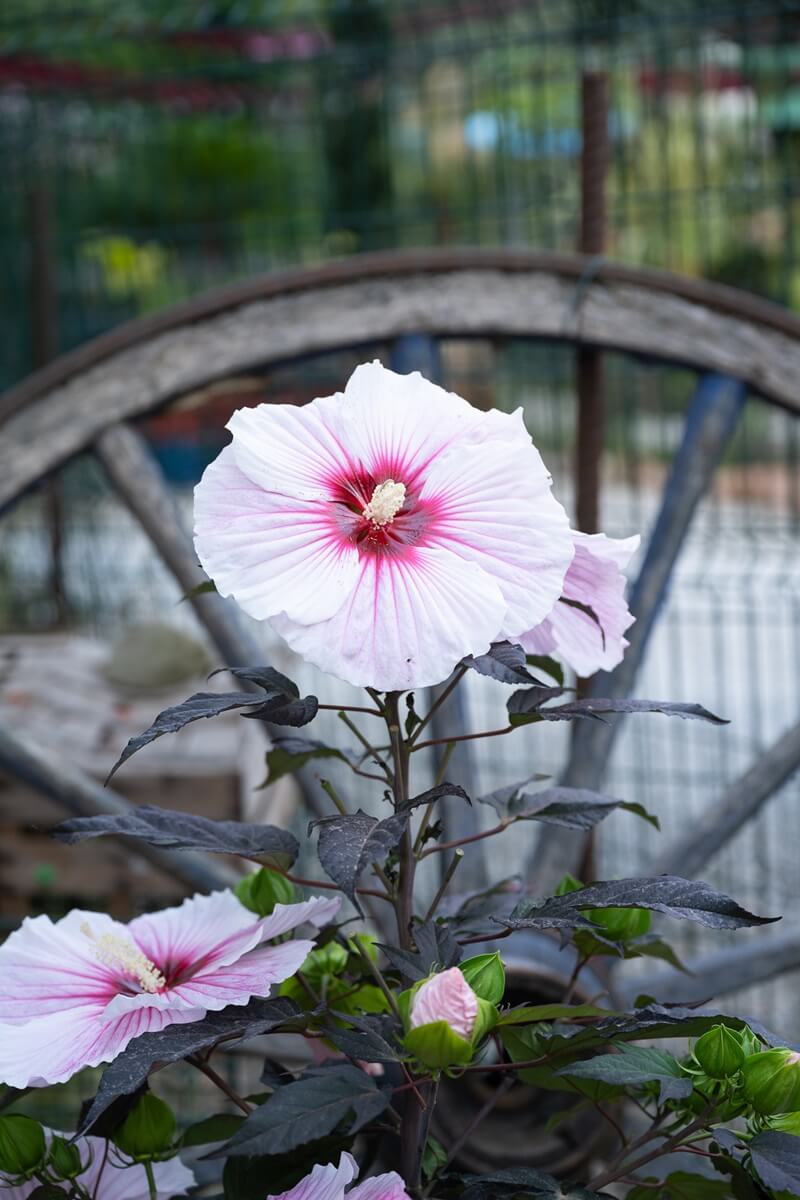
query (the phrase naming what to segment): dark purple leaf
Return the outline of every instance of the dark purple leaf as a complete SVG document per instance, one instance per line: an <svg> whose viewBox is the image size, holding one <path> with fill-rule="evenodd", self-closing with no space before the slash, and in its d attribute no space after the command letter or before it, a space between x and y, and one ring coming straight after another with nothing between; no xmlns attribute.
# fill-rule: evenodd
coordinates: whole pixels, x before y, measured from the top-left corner
<svg viewBox="0 0 800 1200"><path fill-rule="evenodd" d="M90 838L107 835L135 837L152 845L178 850L233 854L286 869L296 860L300 845L292 834L275 826L216 820L146 804L123 814L105 814L89 817L71 818L52 829L52 836L61 842L74 843Z"/></svg>

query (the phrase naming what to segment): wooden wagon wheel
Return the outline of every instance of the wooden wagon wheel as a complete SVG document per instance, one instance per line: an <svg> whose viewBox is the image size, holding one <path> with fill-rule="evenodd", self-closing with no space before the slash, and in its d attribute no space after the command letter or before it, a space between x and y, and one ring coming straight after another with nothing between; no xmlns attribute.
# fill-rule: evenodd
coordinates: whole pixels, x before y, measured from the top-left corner
<svg viewBox="0 0 800 1200"><path fill-rule="evenodd" d="M317 353L389 340L396 368L429 370L436 337L469 336L560 340L694 368L700 377L630 605L638 619L622 666L593 685L606 696L630 693L682 542L750 392L800 415L800 321L789 312L749 295L699 281L571 256L509 251L460 250L381 254L265 277L221 289L155 315L129 323L55 361L0 397L0 508L5 507L72 456L91 448L185 592L201 580L194 553L168 488L142 437L128 423L215 381ZM778 740L711 808L699 826L666 847L657 870L695 875L762 806L800 764L800 723ZM713 970L715 994L772 977L800 964L800 941L788 935L743 951L718 953L698 970L697 994L708 994L707 972ZM92 811L105 802L91 783L73 776L68 788L44 758L0 731L0 761L79 811ZM226 663L252 663L260 653L227 604L217 594L195 595L192 604ZM574 786L598 787L608 764L616 727L589 723L575 737L564 780ZM574 863L579 844L549 829L539 841L533 864L538 887L544 888ZM207 864L194 863L193 885L214 878Z"/></svg>

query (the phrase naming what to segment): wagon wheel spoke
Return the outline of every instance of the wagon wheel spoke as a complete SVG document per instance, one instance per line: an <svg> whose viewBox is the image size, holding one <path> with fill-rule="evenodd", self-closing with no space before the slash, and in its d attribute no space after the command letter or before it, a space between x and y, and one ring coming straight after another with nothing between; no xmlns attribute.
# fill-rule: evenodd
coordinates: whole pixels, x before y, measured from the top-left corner
<svg viewBox="0 0 800 1200"><path fill-rule="evenodd" d="M725 790L719 800L694 821L691 828L674 839L658 857L652 868L652 874L670 873L680 874L688 878L696 876L747 822L757 816L765 804L800 767L800 721L784 734L739 778Z"/></svg>
<svg viewBox="0 0 800 1200"><path fill-rule="evenodd" d="M52 756L28 740L0 725L0 767L57 803L75 816L91 816L108 813L124 815L132 811L133 806L119 794L105 787L62 756ZM160 871L184 883L189 890L209 891L227 886L240 877L222 863L196 852L175 852L149 845L138 839L125 839L126 851L144 858Z"/></svg>
<svg viewBox="0 0 800 1200"><path fill-rule="evenodd" d="M638 994L657 995L660 1003L686 1002L691 1003L717 999L744 988L763 983L800 968L800 932L796 931L780 935L765 936L760 932L749 945L736 945L687 960L686 964L692 975L688 976L667 968L661 968L636 979L634 987L621 981L615 985L617 999L623 1003L632 1003Z"/></svg>
<svg viewBox="0 0 800 1200"><path fill-rule="evenodd" d="M746 389L740 381L721 375L705 375L700 379L686 417L683 438L662 495L661 506L638 578L632 590L630 609L636 620L629 633L629 646L621 663L611 674L601 672L593 678L590 693L616 699L630 695L674 567L697 507L711 484L715 470L733 432L746 399ZM576 727L563 783L573 787L597 789L602 785L619 724L587 720ZM585 853L586 840L553 827L541 831L526 875L543 894L551 889L565 872L577 870Z"/></svg>
<svg viewBox="0 0 800 1200"><path fill-rule="evenodd" d="M226 666L254 666L264 653L257 638L246 628L237 607L215 592L196 593L195 589L207 579L198 563L192 542L172 493L159 465L142 435L127 425L116 425L106 430L94 443L94 451L118 494L138 520L162 559L175 578L213 642Z"/></svg>

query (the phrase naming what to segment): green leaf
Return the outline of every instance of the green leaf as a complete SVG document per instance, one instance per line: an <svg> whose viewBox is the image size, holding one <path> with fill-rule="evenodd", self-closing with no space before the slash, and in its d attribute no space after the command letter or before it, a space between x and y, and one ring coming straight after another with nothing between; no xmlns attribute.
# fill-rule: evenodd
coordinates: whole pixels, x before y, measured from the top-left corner
<svg viewBox="0 0 800 1200"><path fill-rule="evenodd" d="M179 1141L178 1146L182 1149L190 1147L228 1140L238 1129L244 1121L244 1117L239 1115L223 1113L214 1115L192 1125L184 1132Z"/></svg>
<svg viewBox="0 0 800 1200"><path fill-rule="evenodd" d="M729 1185L725 1181L711 1179L707 1176L681 1171L677 1171L668 1175L663 1184L663 1195L671 1200L729 1200L731 1193ZM649 1194L649 1200L653 1198L652 1189Z"/></svg>
<svg viewBox="0 0 800 1200"><path fill-rule="evenodd" d="M526 655L526 661L528 665L554 679L559 686L563 686L564 682L564 671L562 665L556 660L551 657L535 655Z"/></svg>
<svg viewBox="0 0 800 1200"><path fill-rule="evenodd" d="M684 1099L692 1093L692 1080L683 1070L677 1060L670 1053L652 1048L622 1045L617 1052L605 1054L561 1069L558 1075L567 1075L573 1079L592 1079L615 1085L641 1084L655 1081L660 1084L660 1102L672 1099Z"/></svg>
<svg viewBox="0 0 800 1200"><path fill-rule="evenodd" d="M505 989L505 970L499 953L495 952L475 956L461 963L460 968L467 982L478 997L493 1004L501 1003Z"/></svg>
<svg viewBox="0 0 800 1200"><path fill-rule="evenodd" d="M267 752L266 761L268 770L266 778L259 787L264 788L274 783L282 777L298 770L311 760L318 759L336 759L351 764L352 758L344 752L328 746L318 741L297 735L273 737L273 747Z"/></svg>
<svg viewBox="0 0 800 1200"><path fill-rule="evenodd" d="M283 876L267 867L264 867L246 876L235 886L234 891L237 897L244 906L261 917L270 916L278 902L285 905L295 902L297 895L294 885Z"/></svg>
<svg viewBox="0 0 800 1200"><path fill-rule="evenodd" d="M666 962L684 974L691 975L692 973L680 959L672 947L656 935L647 935L643 938L633 940L624 947L624 959L631 959L642 957L652 957Z"/></svg>
<svg viewBox="0 0 800 1200"><path fill-rule="evenodd" d="M558 1020L573 1020L586 1017L607 1017L621 1014L589 1004L572 1005L556 1004L524 1006L508 1010L500 1014L498 1024L502 1026L517 1025L526 1025L537 1022L546 1022Z"/></svg>

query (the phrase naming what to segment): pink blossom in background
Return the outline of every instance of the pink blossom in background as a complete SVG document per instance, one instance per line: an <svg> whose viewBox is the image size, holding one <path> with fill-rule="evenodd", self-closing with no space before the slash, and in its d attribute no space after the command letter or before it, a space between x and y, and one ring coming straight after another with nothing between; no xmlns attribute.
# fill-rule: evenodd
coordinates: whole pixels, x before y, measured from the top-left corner
<svg viewBox="0 0 800 1200"><path fill-rule="evenodd" d="M454 967L433 976L421 985L413 998L410 1014L410 1024L412 1028L444 1020L458 1036L470 1042L478 1014L478 1001L475 993L458 967Z"/></svg>
<svg viewBox="0 0 800 1200"><path fill-rule="evenodd" d="M333 919L341 901L315 897L298 904L278 905L270 916L258 920L229 890L187 899L180 906L141 916L125 925L102 913L76 910L54 923L45 915L25 919L0 948L0 1080L15 1088L64 1082L82 1068L113 1060L135 1037L173 1024L200 1020L207 1012L247 1003L253 996L266 997L272 987L293 975L313 948L312 941L299 939L268 946L261 944L308 922L318 927Z"/></svg>
<svg viewBox="0 0 800 1200"><path fill-rule="evenodd" d="M195 491L195 544L200 561L223 595L232 596L254 618L267 619L295 651L325 671L354 684L397 691L440 682L464 656L484 654L492 641L517 638L547 618L558 598L574 552L567 516L552 495L550 477L524 426L521 413L482 412L418 375L397 375L375 362L357 367L343 392L300 407L264 404L235 412L229 423L233 441L208 468Z"/></svg>
<svg viewBox="0 0 800 1200"><path fill-rule="evenodd" d="M346 1200L368 1200L410 1200L402 1179L394 1172L374 1177L353 1188L345 1193L345 1189L358 1176L358 1166L350 1154L342 1153L338 1166L331 1165L315 1166L309 1175L293 1188L278 1195L269 1195L265 1200Z"/></svg>
<svg viewBox="0 0 800 1200"><path fill-rule="evenodd" d="M144 1165L122 1166L120 1158L112 1146L106 1155L106 1140L95 1137L80 1137L74 1141L85 1169L77 1177L77 1181L94 1200L149 1200L149 1191ZM176 1157L167 1161L153 1163L152 1168L158 1196L166 1197L185 1195L195 1182L194 1174ZM40 1184L39 1180L33 1179L19 1186L12 1186L0 1172L0 1194L4 1200L25 1200ZM68 1139L70 1134L61 1134Z"/></svg>
<svg viewBox="0 0 800 1200"><path fill-rule="evenodd" d="M588 535L574 531L575 555L564 582L563 598L589 607L596 618L574 605L559 600L543 622L517 639L528 653L557 657L584 678L600 670L611 670L621 661L628 643L623 635L634 621L625 602L625 577L623 572L639 545L639 536L613 540L602 534Z"/></svg>

